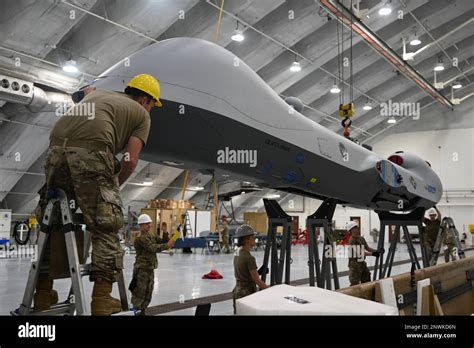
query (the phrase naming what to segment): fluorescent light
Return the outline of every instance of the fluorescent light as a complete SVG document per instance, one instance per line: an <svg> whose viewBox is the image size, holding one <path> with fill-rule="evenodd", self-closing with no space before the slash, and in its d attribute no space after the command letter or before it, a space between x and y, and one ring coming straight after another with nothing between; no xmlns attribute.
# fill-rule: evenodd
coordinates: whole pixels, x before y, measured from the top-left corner
<svg viewBox="0 0 474 348"><path fill-rule="evenodd" d="M421 44L421 42L416 35L410 42L409 44L412 46L416 46Z"/></svg>
<svg viewBox="0 0 474 348"><path fill-rule="evenodd" d="M391 124L392 124L396 123L396 119L392 117L393 118L389 118L387 122Z"/></svg>
<svg viewBox="0 0 474 348"><path fill-rule="evenodd" d="M189 190L195 191L199 191L204 190L204 185L203 187L200 180L198 180L198 182L196 186L191 186L190 185Z"/></svg>
<svg viewBox="0 0 474 348"><path fill-rule="evenodd" d="M363 110L368 111L372 109L372 107L370 103L368 102L363 106Z"/></svg>
<svg viewBox="0 0 474 348"><path fill-rule="evenodd" d="M162 160L164 161L160 161L164 164L174 166L181 166L185 164L181 162L177 162L166 160Z"/></svg>
<svg viewBox="0 0 474 348"><path fill-rule="evenodd" d="M78 71L78 67L77 69L76 62L73 60L68 60L63 67L63 71L71 73L77 73Z"/></svg>
<svg viewBox="0 0 474 348"><path fill-rule="evenodd" d="M453 89L458 89L462 88L462 85L460 81L456 81L452 86Z"/></svg>
<svg viewBox="0 0 474 348"><path fill-rule="evenodd" d="M340 89L337 85L336 83L330 90L330 93L335 94L340 93Z"/></svg>
<svg viewBox="0 0 474 348"><path fill-rule="evenodd" d="M295 61L294 63L293 61L293 63L289 69L293 72L297 72L301 71L301 67L300 63Z"/></svg>
<svg viewBox="0 0 474 348"><path fill-rule="evenodd" d="M149 173L147 173L143 183L143 185L148 186L149 186L153 185L153 181L152 178L151 178Z"/></svg>
<svg viewBox="0 0 474 348"><path fill-rule="evenodd" d="M378 12L379 14L380 15L385 16L391 14L392 10L390 6L388 4L384 4L382 8L380 8Z"/></svg>
<svg viewBox="0 0 474 348"><path fill-rule="evenodd" d="M269 194L268 197L270 199L280 198L281 196L278 194Z"/></svg>
<svg viewBox="0 0 474 348"><path fill-rule="evenodd" d="M445 68L442 62L440 62L436 64L434 68L434 71L443 71Z"/></svg>
<svg viewBox="0 0 474 348"><path fill-rule="evenodd" d="M195 191L199 191L204 190L204 187L202 186L191 186L187 188L189 189L187 190Z"/></svg>
<svg viewBox="0 0 474 348"><path fill-rule="evenodd" d="M232 40L235 41L240 42L244 40L245 38L242 31L237 29L236 29L234 33L231 37Z"/></svg>

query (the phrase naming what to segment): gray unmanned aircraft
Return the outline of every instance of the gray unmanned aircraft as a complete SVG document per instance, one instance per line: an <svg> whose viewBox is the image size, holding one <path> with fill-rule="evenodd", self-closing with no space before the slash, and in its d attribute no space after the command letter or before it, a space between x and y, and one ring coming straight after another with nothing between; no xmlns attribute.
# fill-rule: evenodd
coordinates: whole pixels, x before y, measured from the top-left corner
<svg viewBox="0 0 474 348"><path fill-rule="evenodd" d="M409 211L418 207L427 208L434 206L441 199L442 187L440 179L427 162L415 155L400 151L386 158L380 156L358 144L337 134L304 116L287 103L248 66L231 52L211 42L193 38L173 38L143 48L124 61L117 63L92 84L96 87L122 92L130 78L141 73L151 74L159 79L161 86L163 108L153 108L151 113L152 125L148 143L142 152L142 159L185 169L213 170L217 173L230 173L243 180L255 182L262 186L321 199L334 198L340 204L385 211Z"/></svg>

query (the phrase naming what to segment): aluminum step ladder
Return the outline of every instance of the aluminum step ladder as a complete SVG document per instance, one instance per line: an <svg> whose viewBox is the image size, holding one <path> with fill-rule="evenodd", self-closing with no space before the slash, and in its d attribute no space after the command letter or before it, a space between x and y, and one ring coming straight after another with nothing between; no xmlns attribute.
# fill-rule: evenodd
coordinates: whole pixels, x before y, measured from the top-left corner
<svg viewBox="0 0 474 348"><path fill-rule="evenodd" d="M183 223L184 229L186 232L186 234L185 235L183 230L183 238L186 238L188 233L190 233L192 237L193 233L192 227L188 211L186 211L185 214L185 220Z"/></svg>
<svg viewBox="0 0 474 348"><path fill-rule="evenodd" d="M444 217L441 223L440 227L435 244L433 248L433 252L432 256L430 260L430 266L436 265L438 260L441 249L441 246L447 233L451 233L453 236L455 247L455 251L459 259L465 258L465 254L462 248L461 243L459 237L459 233L456 228L453 219L450 217Z"/></svg>
<svg viewBox="0 0 474 348"><path fill-rule="evenodd" d="M91 243L90 233L86 230L84 237L84 264L80 264L76 240L75 231L78 224L73 221L73 215L69 206L69 201L64 191L60 189L49 191L50 197L43 218L37 242L38 247L36 260L32 262L22 302L19 308L11 311L12 315L88 315L82 281L82 277L90 275L90 264L86 264L89 254ZM69 271L72 284L67 299L63 302L52 305L50 309L43 311L35 311L31 307L40 272L42 262L46 249L49 237L53 227L53 214L57 206L56 203L59 203L61 215L61 220L62 230L64 234L69 267ZM123 272L120 272L118 279L119 292L123 311L129 311L128 301Z"/></svg>

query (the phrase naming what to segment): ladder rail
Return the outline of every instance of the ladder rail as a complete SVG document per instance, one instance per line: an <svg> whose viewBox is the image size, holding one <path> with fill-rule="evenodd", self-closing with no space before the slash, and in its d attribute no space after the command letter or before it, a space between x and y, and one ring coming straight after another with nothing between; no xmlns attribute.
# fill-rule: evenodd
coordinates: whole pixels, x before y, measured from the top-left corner
<svg viewBox="0 0 474 348"><path fill-rule="evenodd" d="M83 315L88 314L85 299L82 277L90 274L90 264L87 264L91 243L90 233L86 230L84 234L85 241L84 246L84 256L82 265L80 262L75 234L77 225L74 222L73 217L66 194L62 189L53 190L54 197L50 198L48 202L44 213L38 238L38 250L36 260L32 261L22 301L18 309L11 311L11 315L31 315L74 314ZM61 215L60 221L64 235L68 260L71 283L69 294L66 301L53 305L48 310L40 311L32 311L32 304L35 290L38 280L48 241L53 225L53 214L57 207L58 202ZM118 279L119 291L123 310L128 310L128 296L126 290L123 272L120 272Z"/></svg>

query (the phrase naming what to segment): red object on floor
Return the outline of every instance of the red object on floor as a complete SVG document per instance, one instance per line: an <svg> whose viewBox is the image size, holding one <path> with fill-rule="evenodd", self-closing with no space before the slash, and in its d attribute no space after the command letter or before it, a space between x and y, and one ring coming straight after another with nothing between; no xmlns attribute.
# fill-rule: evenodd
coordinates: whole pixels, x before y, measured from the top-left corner
<svg viewBox="0 0 474 348"><path fill-rule="evenodd" d="M212 271L202 276L202 279L222 279L223 277L218 271L214 269L215 270L210 270Z"/></svg>
<svg viewBox="0 0 474 348"><path fill-rule="evenodd" d="M305 245L309 244L308 243L308 236L307 229L306 229L303 231L300 230L296 238L291 241L292 245L300 244Z"/></svg>

